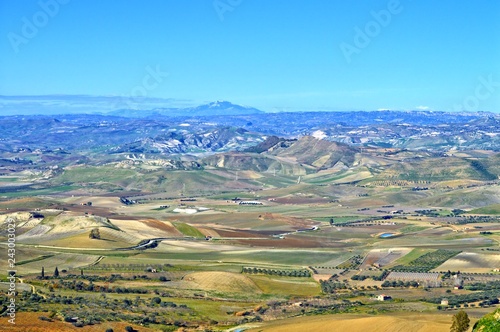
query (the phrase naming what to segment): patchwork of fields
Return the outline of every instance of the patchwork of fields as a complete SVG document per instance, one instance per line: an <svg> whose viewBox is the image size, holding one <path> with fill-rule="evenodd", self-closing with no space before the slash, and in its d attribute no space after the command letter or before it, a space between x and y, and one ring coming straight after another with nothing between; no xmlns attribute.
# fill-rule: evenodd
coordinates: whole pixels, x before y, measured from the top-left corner
<svg viewBox="0 0 500 332"><path fill-rule="evenodd" d="M446 167L457 167L456 172L432 173L389 167L391 156L370 161L384 163L383 167L352 169L339 168L311 172L309 167L300 179L290 175L241 170L236 184L236 171L214 167L208 170L167 173L175 191L142 193L138 190L122 193L73 191L34 197L0 199L0 235L7 239L6 218L14 218L16 226L16 268L20 283L20 317L37 317L38 326L20 325L26 330L71 329L78 325L83 331L122 326L124 321L134 325L139 331L212 329L222 330L236 327L250 331L363 330L370 326L376 331L448 331L451 315L458 309L467 310L474 321L496 305L495 294L500 293L500 219L496 210L497 186L478 180L452 180L453 175L466 165L460 161ZM136 183L134 175L154 176L139 169L114 172L111 167L70 168L58 181L101 181L106 178L117 185ZM8 261L0 261L0 276L6 281ZM221 189L229 180L234 182L229 193ZM315 161L318 165L329 160L320 156ZM7 251L7 243L2 242L0 250ZM388 301L378 301L382 295L389 296ZM191 215L178 210L194 210ZM105 309L95 312L95 305Z"/></svg>

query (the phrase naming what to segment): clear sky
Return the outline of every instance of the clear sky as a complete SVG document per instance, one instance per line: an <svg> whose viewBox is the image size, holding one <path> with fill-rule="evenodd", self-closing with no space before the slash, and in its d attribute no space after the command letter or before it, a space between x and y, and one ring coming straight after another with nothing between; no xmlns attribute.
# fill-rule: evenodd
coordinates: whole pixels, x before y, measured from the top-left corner
<svg viewBox="0 0 500 332"><path fill-rule="evenodd" d="M139 0L122 1L102 0L0 0L0 96L59 94L105 96L143 96L186 100L195 104L218 100L224 100L256 107L266 111L413 109L487 111L500 112L500 0L461 1L401 0L364 1L342 0Z"/></svg>

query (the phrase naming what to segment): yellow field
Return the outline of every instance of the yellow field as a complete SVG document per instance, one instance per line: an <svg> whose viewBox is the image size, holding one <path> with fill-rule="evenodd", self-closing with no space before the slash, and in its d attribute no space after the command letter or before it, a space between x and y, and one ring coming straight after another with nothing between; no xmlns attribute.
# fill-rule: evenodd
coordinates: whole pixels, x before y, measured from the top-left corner
<svg viewBox="0 0 500 332"><path fill-rule="evenodd" d="M283 321L277 321L265 324L245 331L252 332L262 331L265 332L292 332L315 331L334 331L365 332L448 332L451 325L451 315L413 314L398 314L390 316L359 316L343 314L317 317L303 317L295 318Z"/></svg>
<svg viewBox="0 0 500 332"><path fill-rule="evenodd" d="M261 293L259 289L252 280L247 277L240 274L225 272L195 272L185 276L183 280L189 283L190 288L196 289L238 293L245 293L252 294Z"/></svg>
<svg viewBox="0 0 500 332"><path fill-rule="evenodd" d="M48 258L37 261L30 262L16 267L19 274L36 273L40 273L42 265L45 269L47 275L51 275L56 267L60 270L65 269L69 270L87 266L96 262L100 257L95 255L77 254L58 253L53 256ZM38 256L30 257L31 258L35 258Z"/></svg>
<svg viewBox="0 0 500 332"><path fill-rule="evenodd" d="M439 271L457 271L475 273L487 273L491 272L494 268L500 268L500 255L495 253L491 254L481 253L463 252L448 260L434 270Z"/></svg>
<svg viewBox="0 0 500 332"><path fill-rule="evenodd" d="M44 245L57 247L72 248L81 249L79 248L92 249L110 249L120 247L127 247L138 243L139 239L132 241L127 241L126 238L134 238L127 234L111 229L101 227L99 230L100 232L101 239L89 239L89 230L76 235L72 235L65 237L58 238L54 240L44 241L38 241Z"/></svg>

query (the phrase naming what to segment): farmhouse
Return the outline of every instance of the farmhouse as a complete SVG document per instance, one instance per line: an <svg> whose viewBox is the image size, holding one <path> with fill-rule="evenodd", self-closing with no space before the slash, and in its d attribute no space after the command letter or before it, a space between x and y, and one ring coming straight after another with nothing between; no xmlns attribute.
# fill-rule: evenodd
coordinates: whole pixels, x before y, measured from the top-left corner
<svg viewBox="0 0 500 332"><path fill-rule="evenodd" d="M383 294L379 295L377 297L378 302L379 301L385 301L393 299L391 298L393 297Z"/></svg>
<svg viewBox="0 0 500 332"><path fill-rule="evenodd" d="M448 306L449 304L449 303L448 299L444 298L442 299L440 304L443 305Z"/></svg>

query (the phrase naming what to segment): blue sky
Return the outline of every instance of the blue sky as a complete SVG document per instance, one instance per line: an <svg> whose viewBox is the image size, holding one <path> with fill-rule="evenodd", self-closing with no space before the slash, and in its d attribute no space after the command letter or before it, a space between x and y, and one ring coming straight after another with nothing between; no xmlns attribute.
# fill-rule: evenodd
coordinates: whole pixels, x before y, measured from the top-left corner
<svg viewBox="0 0 500 332"><path fill-rule="evenodd" d="M276 0L157 0L153 1L69 0L0 0L0 94L5 96L62 94L77 95L166 98L193 105L216 100L225 100L270 111L412 109L487 111L500 112L500 1L432 1Z"/></svg>

